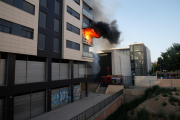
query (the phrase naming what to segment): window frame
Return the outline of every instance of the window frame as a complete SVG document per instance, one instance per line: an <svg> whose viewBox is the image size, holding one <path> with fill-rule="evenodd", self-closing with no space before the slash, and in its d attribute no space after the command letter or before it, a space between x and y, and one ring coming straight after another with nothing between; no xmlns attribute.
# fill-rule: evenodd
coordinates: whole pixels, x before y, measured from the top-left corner
<svg viewBox="0 0 180 120"><path fill-rule="evenodd" d="M28 1L23 0L23 8L22 8L25 11L33 15L35 15L35 5L34 5L28 2ZM33 13L28 12L26 9L24 9L24 3L30 4L29 5L32 5L33 8ZM25 8L26 8L26 7Z"/></svg>
<svg viewBox="0 0 180 120"><path fill-rule="evenodd" d="M44 50L45 52L46 48L46 37L47 39L46 34L40 32L38 33L38 49L40 50ZM45 48L44 49L40 48L39 47L39 43L40 45L39 40L40 40L39 37L40 35L39 34L41 34L45 35Z"/></svg>
<svg viewBox="0 0 180 120"><path fill-rule="evenodd" d="M66 48L70 48L71 49L80 51L80 44L79 43L73 42L69 40L66 40ZM73 47L73 44L74 44L74 47ZM69 44L68 43L69 42ZM77 47L77 46L79 46ZM70 46L69 46L70 45Z"/></svg>
<svg viewBox="0 0 180 120"><path fill-rule="evenodd" d="M41 26L41 24L39 24L39 27L44 28L46 29L47 27L47 13L40 11L39 12L39 23L41 23L41 20L40 13L42 13L46 15L45 23L45 27Z"/></svg>
<svg viewBox="0 0 180 120"><path fill-rule="evenodd" d="M60 12L61 3L57 0L55 0L55 4L54 11L57 15L60 15L61 11ZM60 3L59 4L59 13L56 13L56 2Z"/></svg>
<svg viewBox="0 0 180 120"><path fill-rule="evenodd" d="M46 0L46 6L41 5L41 1L45 1L44 0L40 0L40 5L46 8L48 8L48 0Z"/></svg>
<svg viewBox="0 0 180 120"><path fill-rule="evenodd" d="M54 36L53 43L54 43L53 46L53 51L57 53L60 53L60 39L55 37ZM55 40L56 38L59 42L59 47L58 45L59 51L55 51Z"/></svg>

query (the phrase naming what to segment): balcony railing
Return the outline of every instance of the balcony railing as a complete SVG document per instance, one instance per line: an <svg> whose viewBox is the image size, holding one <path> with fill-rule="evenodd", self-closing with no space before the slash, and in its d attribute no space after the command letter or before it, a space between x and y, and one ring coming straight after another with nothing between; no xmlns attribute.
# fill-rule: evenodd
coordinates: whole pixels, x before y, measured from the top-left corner
<svg viewBox="0 0 180 120"><path fill-rule="evenodd" d="M92 3L88 0L84 0L92 9L93 7Z"/></svg>
<svg viewBox="0 0 180 120"><path fill-rule="evenodd" d="M83 52L83 57L93 58L93 53L87 52Z"/></svg>
<svg viewBox="0 0 180 120"><path fill-rule="evenodd" d="M83 8L83 13L92 20L93 20L93 18L91 14L84 9Z"/></svg>
<svg viewBox="0 0 180 120"><path fill-rule="evenodd" d="M93 45L93 41L90 41L86 40L83 36L82 42L83 40L83 43L90 44L88 45Z"/></svg>

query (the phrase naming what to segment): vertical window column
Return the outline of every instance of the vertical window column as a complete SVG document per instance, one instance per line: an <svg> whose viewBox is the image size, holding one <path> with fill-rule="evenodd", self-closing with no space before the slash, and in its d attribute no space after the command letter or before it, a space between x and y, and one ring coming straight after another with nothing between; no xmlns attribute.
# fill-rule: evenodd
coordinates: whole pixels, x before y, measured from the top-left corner
<svg viewBox="0 0 180 120"><path fill-rule="evenodd" d="M38 38L38 49L43 50L47 49L46 48L46 35L41 33L39 33Z"/></svg>
<svg viewBox="0 0 180 120"><path fill-rule="evenodd" d="M46 24L47 14L45 13L40 11L39 16L39 26L43 28L46 28L47 22Z"/></svg>

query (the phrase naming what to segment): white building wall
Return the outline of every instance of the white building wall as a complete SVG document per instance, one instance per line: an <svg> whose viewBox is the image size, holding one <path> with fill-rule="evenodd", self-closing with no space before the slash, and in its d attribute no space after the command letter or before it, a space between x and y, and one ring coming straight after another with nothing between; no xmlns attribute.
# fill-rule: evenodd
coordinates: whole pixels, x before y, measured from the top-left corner
<svg viewBox="0 0 180 120"><path fill-rule="evenodd" d="M115 75L132 76L131 75L131 67L130 56L128 55L126 55L122 53L117 50L113 50L112 53L112 74Z"/></svg>
<svg viewBox="0 0 180 120"><path fill-rule="evenodd" d="M147 46L146 48L147 60L147 72L148 72L152 69L151 62L151 53L149 49L148 48Z"/></svg>
<svg viewBox="0 0 180 120"><path fill-rule="evenodd" d="M27 1L35 6L35 14L33 15L22 10L6 3L1 1L0 2L0 18L17 24L34 29L34 34L33 39L30 39L19 36L14 35L1 32L0 33L0 51L15 53L26 54L33 55L37 55L37 43L38 29L38 25L39 7L39 0L25 0Z"/></svg>

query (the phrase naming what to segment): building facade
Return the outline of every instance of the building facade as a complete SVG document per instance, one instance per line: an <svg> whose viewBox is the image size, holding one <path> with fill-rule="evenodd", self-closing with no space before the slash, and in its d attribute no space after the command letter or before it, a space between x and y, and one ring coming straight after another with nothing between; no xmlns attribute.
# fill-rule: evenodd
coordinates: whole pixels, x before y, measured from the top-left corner
<svg viewBox="0 0 180 120"><path fill-rule="evenodd" d="M0 120L21 120L30 118L57 108L80 99L81 95L81 83L86 83L86 95L88 95L88 83L89 79L88 68L90 68L90 62L93 62L93 55L89 51L89 47L93 46L82 38L82 28L87 27L89 23L93 18L89 11L93 9L91 3L87 0L0 0L0 91Z"/></svg>

